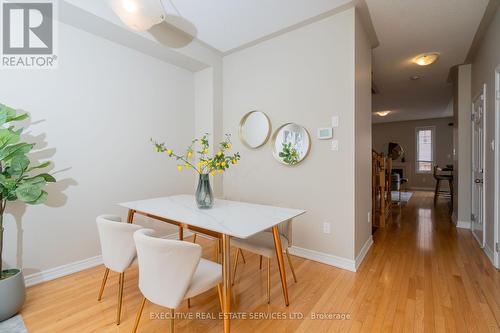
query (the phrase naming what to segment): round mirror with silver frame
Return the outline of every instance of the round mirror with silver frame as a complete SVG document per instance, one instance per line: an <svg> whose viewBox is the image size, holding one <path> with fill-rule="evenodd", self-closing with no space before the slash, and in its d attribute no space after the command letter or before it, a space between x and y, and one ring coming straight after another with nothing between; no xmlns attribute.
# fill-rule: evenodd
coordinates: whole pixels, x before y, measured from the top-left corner
<svg viewBox="0 0 500 333"><path fill-rule="evenodd" d="M278 128L273 135L272 141L273 149L273 154L276 160L285 165L296 165L305 159L310 151L311 141L308 131L303 127L294 123L287 123Z"/></svg>
<svg viewBox="0 0 500 333"><path fill-rule="evenodd" d="M255 149L260 147L264 145L269 139L271 132L271 123L268 117L264 112L258 111L251 111L243 116L240 122L239 129L239 136L244 145L251 149Z"/></svg>

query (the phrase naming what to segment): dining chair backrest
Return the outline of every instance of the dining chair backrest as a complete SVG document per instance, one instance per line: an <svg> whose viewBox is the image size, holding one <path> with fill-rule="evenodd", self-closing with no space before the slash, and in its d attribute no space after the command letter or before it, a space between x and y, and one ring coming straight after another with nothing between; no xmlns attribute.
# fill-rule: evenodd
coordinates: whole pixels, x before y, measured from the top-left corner
<svg viewBox="0 0 500 333"><path fill-rule="evenodd" d="M136 250L133 238L133 233L142 228L141 226L122 222L120 216L108 215L101 215L96 218L97 226L101 244L103 262L106 267L116 272L122 273L126 268L130 266L136 255Z"/></svg>
<svg viewBox="0 0 500 333"><path fill-rule="evenodd" d="M139 267L139 288L144 296L150 301L158 305L173 309L177 307L184 298L201 257L202 249L200 245L182 241L157 238L153 236L154 231L150 229L143 229L134 233L134 239L136 244Z"/></svg>
<svg viewBox="0 0 500 333"><path fill-rule="evenodd" d="M278 228L280 235L281 235L287 239L290 247L292 244L292 220L289 220L278 224ZM272 228L270 228L265 231L269 232L272 232Z"/></svg>

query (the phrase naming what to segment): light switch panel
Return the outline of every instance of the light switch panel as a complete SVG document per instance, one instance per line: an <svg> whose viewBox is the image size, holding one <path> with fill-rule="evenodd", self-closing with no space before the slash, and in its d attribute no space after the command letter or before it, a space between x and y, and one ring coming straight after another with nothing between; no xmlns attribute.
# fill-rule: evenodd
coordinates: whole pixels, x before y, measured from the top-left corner
<svg viewBox="0 0 500 333"><path fill-rule="evenodd" d="M335 115L337 116L332 116L332 128L336 128L339 127L339 116Z"/></svg>
<svg viewBox="0 0 500 333"><path fill-rule="evenodd" d="M334 139L333 141L332 139L331 146L331 150L334 151L338 151L339 149L339 144L338 140Z"/></svg>

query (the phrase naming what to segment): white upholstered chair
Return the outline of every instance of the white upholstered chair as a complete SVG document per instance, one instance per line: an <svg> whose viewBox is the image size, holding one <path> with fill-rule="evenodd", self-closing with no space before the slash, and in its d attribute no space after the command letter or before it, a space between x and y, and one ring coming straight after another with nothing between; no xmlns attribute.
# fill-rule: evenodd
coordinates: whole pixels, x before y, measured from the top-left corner
<svg viewBox="0 0 500 333"><path fill-rule="evenodd" d="M222 302L220 284L222 280L222 265L201 258L202 249L199 245L183 241L163 239L154 237L154 231L150 229L135 231L134 238L137 250L139 269L139 288L144 297L139 308L134 326L133 332L136 333L146 299L153 303L170 309L170 332L174 331L174 309L184 300L201 294L216 286L219 294L219 302Z"/></svg>
<svg viewBox="0 0 500 333"><path fill-rule="evenodd" d="M133 238L133 233L143 227L127 223L122 223L120 216L108 215L101 215L96 218L97 226L101 244L103 263L106 268L97 301L101 300L109 272L111 270L120 274L119 279L119 286L116 325L120 325L122 300L124 280L124 272L133 262L136 256L136 250Z"/></svg>
<svg viewBox="0 0 500 333"><path fill-rule="evenodd" d="M270 269L271 259L276 257L276 253L273 234L271 230L266 230L246 239L232 238L231 241L231 245L237 248L233 269L233 285L235 280L239 254L243 255L242 249L259 255L260 255L260 269L262 269L262 261L263 257L267 258L267 300L270 304L270 288L271 284L270 277ZM294 281L297 282L296 276L288 249L291 244L289 240L291 239L290 231L290 220L279 225L278 227L280 235L281 246L285 253L293 275Z"/></svg>

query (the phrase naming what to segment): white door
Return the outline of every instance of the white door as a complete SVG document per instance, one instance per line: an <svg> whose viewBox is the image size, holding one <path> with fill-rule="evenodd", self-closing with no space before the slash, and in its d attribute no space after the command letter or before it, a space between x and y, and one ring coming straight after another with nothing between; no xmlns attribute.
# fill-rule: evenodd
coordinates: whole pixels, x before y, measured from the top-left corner
<svg viewBox="0 0 500 333"><path fill-rule="evenodd" d="M485 98L486 85L484 86L482 92L474 99L472 107L472 193L472 205L471 226L472 232L482 248L485 244L484 207L484 186L483 182L484 172L484 136Z"/></svg>

